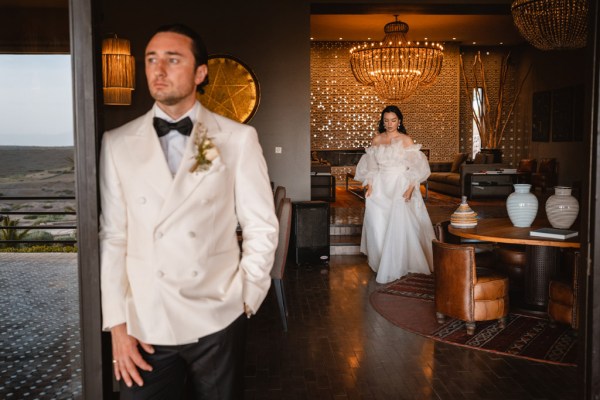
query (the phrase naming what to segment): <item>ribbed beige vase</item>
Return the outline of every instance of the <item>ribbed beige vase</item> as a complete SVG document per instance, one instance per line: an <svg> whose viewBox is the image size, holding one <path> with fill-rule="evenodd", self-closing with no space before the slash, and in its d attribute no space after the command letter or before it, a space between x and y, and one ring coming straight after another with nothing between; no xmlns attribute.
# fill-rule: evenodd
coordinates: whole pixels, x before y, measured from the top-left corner
<svg viewBox="0 0 600 400"><path fill-rule="evenodd" d="M571 195L572 189L571 187L559 186L555 186L555 194L549 197L546 202L545 208L548 220L552 227L560 229L568 229L572 226L578 215L579 208L579 204L577 199Z"/></svg>

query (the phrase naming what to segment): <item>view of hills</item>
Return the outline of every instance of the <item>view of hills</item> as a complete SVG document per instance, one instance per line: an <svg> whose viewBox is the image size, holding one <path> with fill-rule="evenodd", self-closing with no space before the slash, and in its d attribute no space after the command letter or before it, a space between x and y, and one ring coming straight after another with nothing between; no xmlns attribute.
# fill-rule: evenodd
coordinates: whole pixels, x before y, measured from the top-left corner
<svg viewBox="0 0 600 400"><path fill-rule="evenodd" d="M66 227L75 225L76 215L59 214L63 212L74 212L76 208L76 200L67 198L75 196L74 159L74 147L56 147L0 146L0 215L3 219L0 225L9 226L14 225L28 227L37 227L27 232L23 230L15 231L0 228L0 240L19 237L30 240L50 240L60 238L73 238L74 230ZM45 197L48 199L31 199L31 197ZM67 197L66 199L51 199L57 197ZM53 228L44 230L44 226ZM23 199L13 199L16 197L23 197Z"/></svg>

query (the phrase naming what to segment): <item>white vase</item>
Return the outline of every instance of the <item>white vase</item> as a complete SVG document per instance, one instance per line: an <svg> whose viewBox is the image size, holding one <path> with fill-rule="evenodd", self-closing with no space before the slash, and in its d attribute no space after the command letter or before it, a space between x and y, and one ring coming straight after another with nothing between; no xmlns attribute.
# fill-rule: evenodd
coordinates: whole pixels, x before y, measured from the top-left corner
<svg viewBox="0 0 600 400"><path fill-rule="evenodd" d="M547 199L545 207L547 218L552 227L560 229L568 229L571 227L578 215L579 208L579 204L576 198L571 195L572 187L556 186L554 195L552 195Z"/></svg>
<svg viewBox="0 0 600 400"><path fill-rule="evenodd" d="M513 184L515 191L508 196L506 203L507 211L512 224L516 227L530 227L537 214L538 206L538 199L534 194L530 192L531 184Z"/></svg>

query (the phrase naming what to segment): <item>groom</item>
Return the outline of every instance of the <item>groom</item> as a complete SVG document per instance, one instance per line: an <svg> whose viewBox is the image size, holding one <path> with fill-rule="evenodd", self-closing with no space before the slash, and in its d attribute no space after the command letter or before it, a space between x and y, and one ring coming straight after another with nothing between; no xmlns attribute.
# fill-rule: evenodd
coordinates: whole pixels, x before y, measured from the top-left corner
<svg viewBox="0 0 600 400"><path fill-rule="evenodd" d="M277 242L278 227L267 169L255 129L210 112L196 100L195 91L207 83L207 52L200 36L185 25L168 25L158 29L147 45L145 53L145 69L148 86L155 103L148 113L103 135L100 171L101 207L101 276L103 329L111 332L114 374L121 384L121 399L181 399L185 390L196 399L242 399L244 342L246 319L257 311L270 286L270 274ZM243 231L243 249L241 253L236 235L238 222Z"/></svg>

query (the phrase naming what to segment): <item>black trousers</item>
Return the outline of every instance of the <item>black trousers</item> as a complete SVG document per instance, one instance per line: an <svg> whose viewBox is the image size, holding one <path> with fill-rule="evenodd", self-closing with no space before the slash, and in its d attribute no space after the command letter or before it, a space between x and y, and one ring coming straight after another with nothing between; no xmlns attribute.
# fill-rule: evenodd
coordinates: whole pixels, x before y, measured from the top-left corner
<svg viewBox="0 0 600 400"><path fill-rule="evenodd" d="M130 388L125 385L121 379L120 386L120 400L156 400L160 399L169 400L181 399L214 400L239 400L243 398L243 375L247 317L243 314L225 329L200 339L196 343L173 346L154 346L155 352L151 354L145 352L140 348L142 355L153 368L152 372L140 371L144 384L141 388L135 384Z"/></svg>

